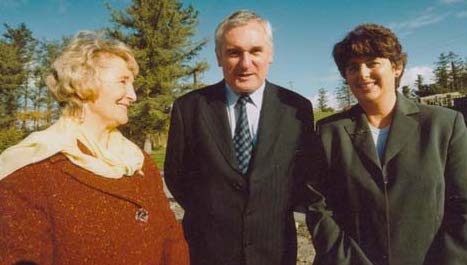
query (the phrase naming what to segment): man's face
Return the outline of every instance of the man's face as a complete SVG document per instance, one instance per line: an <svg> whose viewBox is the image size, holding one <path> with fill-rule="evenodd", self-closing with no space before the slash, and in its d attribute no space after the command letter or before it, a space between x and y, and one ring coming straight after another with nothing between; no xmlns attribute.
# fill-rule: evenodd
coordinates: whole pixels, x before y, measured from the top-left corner
<svg viewBox="0 0 467 265"><path fill-rule="evenodd" d="M228 85L237 93L251 93L258 89L265 81L268 70L273 57L273 51L271 46L268 42L268 37L264 28L259 22L252 20L246 24L228 29L223 33L220 50L217 55L218 65L222 68L224 77Z"/></svg>

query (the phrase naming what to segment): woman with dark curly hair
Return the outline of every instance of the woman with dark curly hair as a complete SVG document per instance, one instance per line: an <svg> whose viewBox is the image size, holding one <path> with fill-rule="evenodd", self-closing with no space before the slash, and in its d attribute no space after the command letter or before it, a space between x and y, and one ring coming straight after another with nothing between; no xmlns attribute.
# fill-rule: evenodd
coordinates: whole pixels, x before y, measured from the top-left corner
<svg viewBox="0 0 467 265"><path fill-rule="evenodd" d="M350 109L319 121L317 130L322 141L329 170L329 175L316 186L326 200L328 210L333 214L324 215L330 222L320 221L313 240L317 249L315 264L422 265L435 264L444 265L467 264L467 130L461 113L444 108L418 104L406 98L397 91L408 58L394 33L383 26L364 23L348 33L346 37L334 46L333 55L339 70L359 102Z"/></svg>

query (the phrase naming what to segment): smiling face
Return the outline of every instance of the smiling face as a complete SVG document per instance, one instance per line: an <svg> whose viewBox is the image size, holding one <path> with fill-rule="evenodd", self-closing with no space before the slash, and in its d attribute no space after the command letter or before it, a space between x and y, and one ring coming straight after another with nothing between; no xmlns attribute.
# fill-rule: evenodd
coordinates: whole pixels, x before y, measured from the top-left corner
<svg viewBox="0 0 467 265"><path fill-rule="evenodd" d="M128 122L128 108L136 99L136 95L133 87L134 77L128 66L127 62L120 57L113 55L105 54L99 57L96 62L99 66L97 68L97 98L93 101L87 103L86 119L90 119L100 126L111 129Z"/></svg>
<svg viewBox="0 0 467 265"><path fill-rule="evenodd" d="M272 63L273 54L273 50L268 40L268 36L263 25L255 20L251 20L247 24L236 26L226 30L221 39L221 45L217 57L218 63L222 68L224 77L227 83L232 89L238 93L251 93L258 89L265 81L269 68L269 64Z"/></svg>
<svg viewBox="0 0 467 265"><path fill-rule="evenodd" d="M402 72L401 68L396 68L388 58L382 58L357 57L349 59L350 60L345 68L345 78L357 100L362 104L375 106L389 102L395 102L396 94L395 80Z"/></svg>

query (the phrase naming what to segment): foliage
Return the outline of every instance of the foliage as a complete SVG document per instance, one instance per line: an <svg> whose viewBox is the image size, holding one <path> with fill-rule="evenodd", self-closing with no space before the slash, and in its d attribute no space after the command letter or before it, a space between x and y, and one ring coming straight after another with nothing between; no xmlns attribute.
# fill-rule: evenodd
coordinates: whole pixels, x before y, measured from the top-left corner
<svg viewBox="0 0 467 265"><path fill-rule="evenodd" d="M168 131L169 115L174 99L187 91L203 86L199 81L199 74L207 70L208 66L206 62L194 62L195 58L207 41L203 40L196 42L191 40L196 33L195 29L197 22L198 12L191 5L185 8L179 0L153 0L141 1L133 0L131 5L124 11L113 9L109 6L114 27L107 30L110 35L119 39L131 46L135 50L135 55L140 67L140 73L134 83L137 90L138 101L130 112L130 123L122 129L127 135L141 146L146 138L154 134ZM190 76L194 77L191 84L188 80Z"/></svg>
<svg viewBox="0 0 467 265"><path fill-rule="evenodd" d="M25 74L21 63L18 58L19 51L15 46L3 39L4 40L0 40L0 126L3 128L8 128L13 127L15 123L15 119L14 117L18 108L18 93L17 88L23 84L25 79Z"/></svg>
<svg viewBox="0 0 467 265"><path fill-rule="evenodd" d="M50 72L51 65L58 56L65 44L65 40L62 42L41 42L37 53L36 66L33 73L34 78L35 92L31 97L33 104L30 112L41 113L41 116L34 120L34 130L41 129L51 124L53 120L57 120L59 113L59 108L57 103L52 96L47 87L45 81Z"/></svg>
<svg viewBox="0 0 467 265"><path fill-rule="evenodd" d="M19 142L25 136L23 131L20 130L15 128L7 128L9 129L2 128L0 131L0 153L10 146L11 146Z"/></svg>
<svg viewBox="0 0 467 265"><path fill-rule="evenodd" d="M165 147L162 147L158 146L160 147L155 148L152 153L151 156L152 160L156 163L157 167L161 170L163 170L164 165L165 157L166 150Z"/></svg>
<svg viewBox="0 0 467 265"><path fill-rule="evenodd" d="M357 103L356 99L352 93L349 86L344 79L341 79L340 85L339 86L335 88L336 100L338 101L339 107L342 110L347 108L352 105Z"/></svg>
<svg viewBox="0 0 467 265"><path fill-rule="evenodd" d="M328 105L329 98L328 100L327 92L324 88L320 88L318 91L318 109L323 112L328 111L333 111L332 108L331 109Z"/></svg>
<svg viewBox="0 0 467 265"><path fill-rule="evenodd" d="M416 89L415 94L420 97L456 91L464 93L467 93L467 60L463 60L456 54L452 52L448 52L447 54L441 53L435 63L435 67L433 72L435 79L433 84L424 84L421 75L418 75L415 84Z"/></svg>

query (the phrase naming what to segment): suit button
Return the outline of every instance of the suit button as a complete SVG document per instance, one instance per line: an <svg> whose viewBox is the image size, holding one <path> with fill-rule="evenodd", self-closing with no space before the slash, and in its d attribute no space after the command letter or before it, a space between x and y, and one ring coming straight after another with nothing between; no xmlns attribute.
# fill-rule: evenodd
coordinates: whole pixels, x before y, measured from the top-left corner
<svg viewBox="0 0 467 265"><path fill-rule="evenodd" d="M234 181L233 185L236 190L243 190L243 187L241 183L235 182Z"/></svg>

